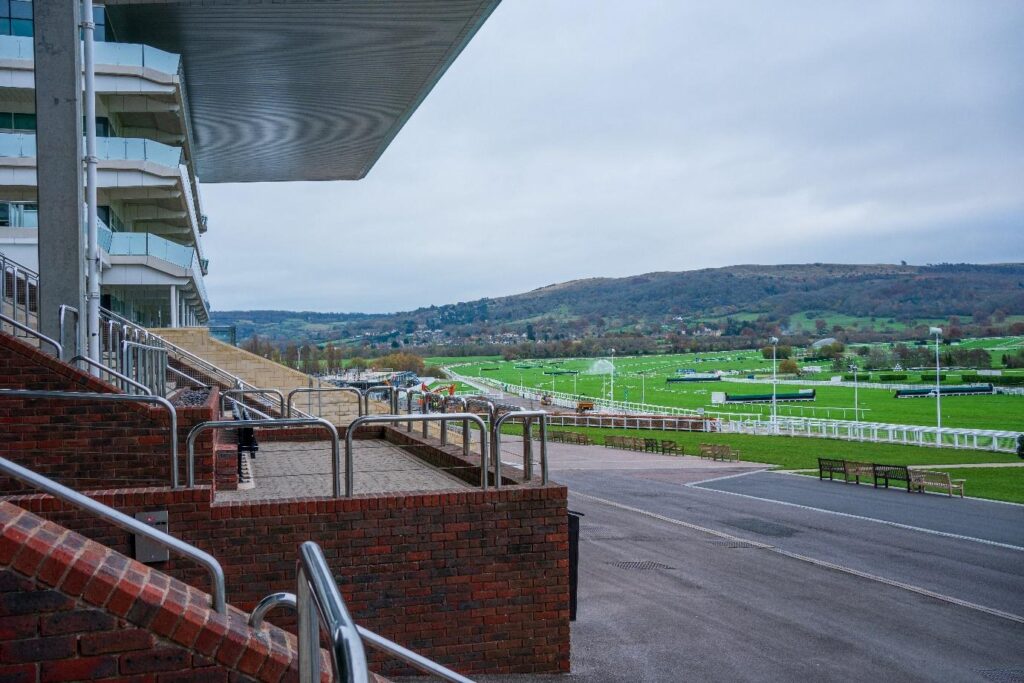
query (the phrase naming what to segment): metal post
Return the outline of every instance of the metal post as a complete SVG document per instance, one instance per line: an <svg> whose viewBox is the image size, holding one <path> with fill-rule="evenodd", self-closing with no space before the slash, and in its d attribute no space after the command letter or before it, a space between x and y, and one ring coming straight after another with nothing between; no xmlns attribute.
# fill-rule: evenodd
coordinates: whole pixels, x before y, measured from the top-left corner
<svg viewBox="0 0 1024 683"><path fill-rule="evenodd" d="M99 313L101 266L98 239L97 194L96 105L94 57L94 21L92 0L82 0L82 28L84 83L84 107L86 148L84 157L86 169L87 237L88 290L87 295L87 356L96 362L100 362L99 341Z"/></svg>

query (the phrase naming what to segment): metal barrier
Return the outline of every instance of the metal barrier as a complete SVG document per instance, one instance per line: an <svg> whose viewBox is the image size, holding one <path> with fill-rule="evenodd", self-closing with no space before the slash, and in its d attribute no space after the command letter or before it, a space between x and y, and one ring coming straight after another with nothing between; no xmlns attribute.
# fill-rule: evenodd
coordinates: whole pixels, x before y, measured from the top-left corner
<svg viewBox="0 0 1024 683"><path fill-rule="evenodd" d="M204 422L197 425L190 430L187 439L187 475L190 488L194 485L194 452L195 442L201 432L213 429L238 428L252 427L257 428L283 428L297 426L321 426L330 433L332 445L332 483L333 497L338 498L341 490L340 469L340 441L337 430L329 421L319 418L290 418L288 419L258 420L224 420ZM346 496L351 498L351 467L349 462L347 466Z"/></svg>
<svg viewBox="0 0 1024 683"><path fill-rule="evenodd" d="M79 336L80 314L79 310L75 307L65 304L60 304L58 308L59 328L59 341L62 347L67 346L65 339L66 315L69 311L74 314L74 325L73 329L74 347L76 355L79 353Z"/></svg>
<svg viewBox="0 0 1024 683"><path fill-rule="evenodd" d="M272 395L277 397L280 405L279 414L283 417L290 414L291 411L286 412L284 396L280 390L273 388L237 388L227 390L221 393L222 399L221 409L224 410L224 399L237 395L242 397L242 402L244 405L244 396L249 395Z"/></svg>
<svg viewBox="0 0 1024 683"><path fill-rule="evenodd" d="M251 406L246 405L238 400L230 397L222 397L222 412L224 412L224 401L232 403L232 412L237 415L240 419L247 419L243 417L248 412L256 415L263 420L274 420L278 419Z"/></svg>
<svg viewBox="0 0 1024 683"><path fill-rule="evenodd" d="M210 389L209 385L206 384L197 379L190 376L178 370L169 364L166 369L170 373L187 381L188 381L202 389Z"/></svg>
<svg viewBox="0 0 1024 683"><path fill-rule="evenodd" d="M12 260L0 251L0 301L10 298L12 318L17 322L19 310L22 314L22 323L31 328L31 315L38 310L39 276L36 272Z"/></svg>
<svg viewBox="0 0 1024 683"><path fill-rule="evenodd" d="M357 396L357 416L361 416L364 414L363 409L363 392L356 387L347 386L343 387L335 387L297 388L290 391L287 395L286 411L283 416L291 417L293 410L293 398L296 393L303 393L316 394L340 392L353 393Z"/></svg>
<svg viewBox="0 0 1024 683"><path fill-rule="evenodd" d="M122 374L132 376L138 381L150 388L154 394L162 396L166 394L166 369L168 365L168 357L167 350L161 347L126 340L121 342L122 352Z"/></svg>
<svg viewBox="0 0 1024 683"><path fill-rule="evenodd" d="M391 414L396 414L399 412L398 399L398 388L391 385L376 385L362 390L364 404L363 415L367 415L370 413L369 406L369 397L371 392L378 391L387 393L389 396L389 405Z"/></svg>
<svg viewBox="0 0 1024 683"><path fill-rule="evenodd" d="M63 358L63 347L59 342L12 318L0 313L0 323L11 325L14 328L32 336L39 340L52 346L56 352L58 360Z"/></svg>
<svg viewBox="0 0 1024 683"><path fill-rule="evenodd" d="M471 433L469 429L468 421L462 421L462 428L461 432L463 444L463 455L468 456L471 449ZM445 398L444 405L445 412L447 412L448 405L451 403L456 403L460 405L463 412L469 412L467 402L464 398L456 396L449 396ZM447 445L447 419L441 422L441 441L442 445Z"/></svg>
<svg viewBox="0 0 1024 683"><path fill-rule="evenodd" d="M262 599L252 611L249 621L251 628L260 629L268 611L280 606L299 611L300 632L299 639L300 663L300 682L305 683L320 683L319 662L319 625L325 623L332 642L331 659L334 670L333 681L357 683L368 680L368 674L362 641L406 663L420 671L452 683L474 683L467 678L363 627L356 625L350 616L321 550L315 542L307 541L300 546L300 559L297 563L298 595L285 592L273 593ZM312 666L304 669L302 656L308 657ZM351 636L353 629L358 636L354 641ZM307 619L308 628L304 631L303 622ZM343 652L335 651L339 646Z"/></svg>
<svg viewBox="0 0 1024 683"><path fill-rule="evenodd" d="M375 415L364 415L351 422L346 431L345 442L346 464L346 495L351 497L351 491L354 467L352 455L353 441L356 430L364 424L387 424L405 422L439 422L443 419L468 421L476 423L481 431L481 490L487 490L488 486L489 454L486 423L478 416L471 413L445 413L443 414Z"/></svg>
<svg viewBox="0 0 1024 683"><path fill-rule="evenodd" d="M72 365L81 362L89 366L106 373L117 379L121 389L126 391L129 386L140 390L146 395L152 395L150 388L121 373L87 357L81 355L77 355L69 360Z"/></svg>
<svg viewBox="0 0 1024 683"><path fill-rule="evenodd" d="M153 403L160 405L166 409L169 415L170 425L171 478L172 488L179 488L178 465L178 440L176 411L173 405L165 398L161 396L114 394L87 392L73 392L42 390L0 389L0 398L4 397L36 399L50 399L73 400ZM189 481L189 488L193 487L194 483L190 476Z"/></svg>
<svg viewBox="0 0 1024 683"><path fill-rule="evenodd" d="M529 482L532 478L532 423L534 418L539 418L539 429L541 476L541 483L546 485L548 481L547 436L547 419L548 413L544 411L516 411L506 413L496 419L492 427L494 446L494 462L496 487L500 487L501 455L500 446L501 426L510 419L523 419L523 458L524 480Z"/></svg>
<svg viewBox="0 0 1024 683"><path fill-rule="evenodd" d="M78 492L4 458L0 457L0 472L14 478L65 502L96 515L129 532L142 536L186 557L203 566L209 572L210 576L213 609L222 614L226 614L226 594L224 573L218 561L206 552L98 502Z"/></svg>

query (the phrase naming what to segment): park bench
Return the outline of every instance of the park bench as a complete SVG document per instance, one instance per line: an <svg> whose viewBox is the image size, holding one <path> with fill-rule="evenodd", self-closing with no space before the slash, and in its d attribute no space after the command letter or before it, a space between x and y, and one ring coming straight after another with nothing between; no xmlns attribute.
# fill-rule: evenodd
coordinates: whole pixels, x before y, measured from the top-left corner
<svg viewBox="0 0 1024 683"><path fill-rule="evenodd" d="M878 481L881 477L885 488L889 488L889 481L895 481L906 482L907 492L911 492L911 481L908 468L904 465L872 464L873 471L872 474L875 488L878 488Z"/></svg>
<svg viewBox="0 0 1024 683"><path fill-rule="evenodd" d="M675 455L683 455L683 448L678 445L675 441L669 440L661 440L660 444L661 452L662 454Z"/></svg>
<svg viewBox="0 0 1024 683"><path fill-rule="evenodd" d="M827 473L831 482L833 479L833 475L839 474L846 478L846 464L844 460L839 459L819 458L818 457L819 469L819 480L823 480Z"/></svg>
<svg viewBox="0 0 1024 683"><path fill-rule="evenodd" d="M874 465L871 463L855 461L844 461L845 475L845 481L849 483L851 476L858 485L861 477L873 482L874 480Z"/></svg>
<svg viewBox="0 0 1024 683"><path fill-rule="evenodd" d="M926 487L940 488L946 491L951 498L955 490L963 499L965 479L951 479L948 473L923 470L910 470L911 487L919 492L924 493Z"/></svg>
<svg viewBox="0 0 1024 683"><path fill-rule="evenodd" d="M644 452L651 452L656 453L660 452L659 444L657 439L651 438L643 438L644 448Z"/></svg>

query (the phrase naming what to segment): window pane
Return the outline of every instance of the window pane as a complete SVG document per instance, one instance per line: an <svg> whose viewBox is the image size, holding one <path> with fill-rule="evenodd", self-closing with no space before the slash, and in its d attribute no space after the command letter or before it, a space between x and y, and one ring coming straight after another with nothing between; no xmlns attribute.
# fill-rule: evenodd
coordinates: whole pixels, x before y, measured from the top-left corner
<svg viewBox="0 0 1024 683"><path fill-rule="evenodd" d="M0 128L7 129L13 129L13 115L8 112L0 112Z"/></svg>
<svg viewBox="0 0 1024 683"><path fill-rule="evenodd" d="M9 0L0 0L0 17L10 17L10 4Z"/></svg>
<svg viewBox="0 0 1024 683"><path fill-rule="evenodd" d="M100 42L106 42L106 35L105 26L97 24L94 30L94 40Z"/></svg>
<svg viewBox="0 0 1024 683"><path fill-rule="evenodd" d="M16 19L11 20L11 35L29 37L33 36L33 24L32 20Z"/></svg>
<svg viewBox="0 0 1024 683"><path fill-rule="evenodd" d="M10 204L4 202L0 204L0 226L5 227L10 227Z"/></svg>
<svg viewBox="0 0 1024 683"><path fill-rule="evenodd" d="M34 114L15 113L13 116L13 128L17 130L36 130L36 115Z"/></svg>
<svg viewBox="0 0 1024 683"><path fill-rule="evenodd" d="M0 21L0 35L11 35L11 27L10 20L3 17Z"/></svg>
<svg viewBox="0 0 1024 683"><path fill-rule="evenodd" d="M38 206L34 204L26 204L23 208L24 210L21 227L30 228L38 228Z"/></svg>
<svg viewBox="0 0 1024 683"><path fill-rule="evenodd" d="M11 0L10 4L11 18L33 20L32 4L21 0Z"/></svg>

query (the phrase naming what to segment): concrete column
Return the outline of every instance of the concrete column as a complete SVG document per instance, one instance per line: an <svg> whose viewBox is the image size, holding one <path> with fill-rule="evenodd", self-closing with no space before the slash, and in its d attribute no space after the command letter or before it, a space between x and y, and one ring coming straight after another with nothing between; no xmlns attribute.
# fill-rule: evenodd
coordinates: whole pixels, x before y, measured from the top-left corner
<svg viewBox="0 0 1024 683"><path fill-rule="evenodd" d="M174 328L179 326L179 316L178 293L176 285L171 285L170 288L170 327Z"/></svg>
<svg viewBox="0 0 1024 683"><path fill-rule="evenodd" d="M59 335L58 308L62 303L74 306L81 314L79 348L85 350L85 258L83 228L83 214L82 69L79 35L80 4L72 0L35 0L34 6L35 105L37 120L37 193L39 209L38 247L40 283L40 330L55 340Z"/></svg>

